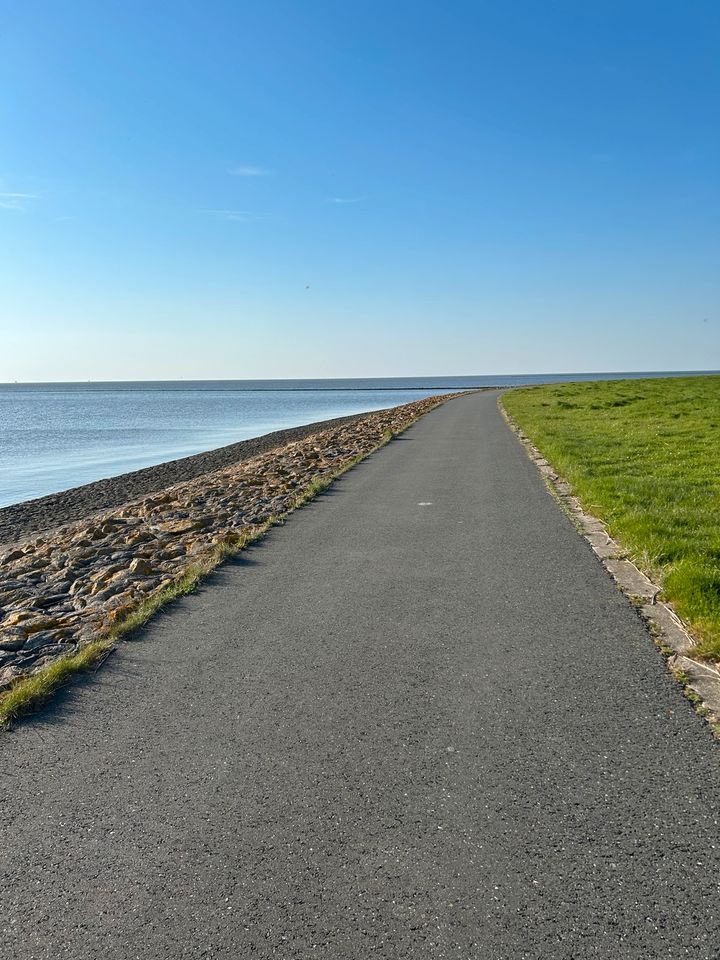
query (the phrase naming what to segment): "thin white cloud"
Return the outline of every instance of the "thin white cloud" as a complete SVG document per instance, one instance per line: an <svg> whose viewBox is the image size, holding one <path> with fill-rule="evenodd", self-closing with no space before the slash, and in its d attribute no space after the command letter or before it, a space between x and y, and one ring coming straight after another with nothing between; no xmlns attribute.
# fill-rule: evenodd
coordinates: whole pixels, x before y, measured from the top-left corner
<svg viewBox="0 0 720 960"><path fill-rule="evenodd" d="M329 197L327 202L335 204L354 204L360 202L362 198L358 197L334 197L330 198Z"/></svg>
<svg viewBox="0 0 720 960"><path fill-rule="evenodd" d="M269 218L265 215L257 214L246 211L214 209L203 211L212 215L219 219L236 222L249 223L263 221Z"/></svg>
<svg viewBox="0 0 720 960"><path fill-rule="evenodd" d="M229 170L230 174L235 176L250 177L257 177L269 175L269 170L252 165L240 165Z"/></svg>
<svg viewBox="0 0 720 960"><path fill-rule="evenodd" d="M39 199L39 195L25 193L13 192L0 192L0 209L21 210L25 209L28 201Z"/></svg>

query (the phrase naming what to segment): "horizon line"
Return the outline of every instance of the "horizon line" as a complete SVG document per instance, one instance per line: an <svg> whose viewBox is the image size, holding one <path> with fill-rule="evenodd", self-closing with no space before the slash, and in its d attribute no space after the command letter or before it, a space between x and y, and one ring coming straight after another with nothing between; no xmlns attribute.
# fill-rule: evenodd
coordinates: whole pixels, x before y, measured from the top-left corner
<svg viewBox="0 0 720 960"><path fill-rule="evenodd" d="M261 382L294 383L313 381L325 382L340 381L395 381L410 380L414 381L429 380L467 380L472 379L532 377L563 377L622 376L650 374L669 377L687 375L720 375L720 369L662 370L607 370L565 371L521 373L463 374L447 375L443 374L388 376L299 377L203 378L186 377L151 379L84 379L62 380L22 380L0 381L0 386L29 385L111 384L214 383L257 383ZM403 387L386 389L401 389Z"/></svg>

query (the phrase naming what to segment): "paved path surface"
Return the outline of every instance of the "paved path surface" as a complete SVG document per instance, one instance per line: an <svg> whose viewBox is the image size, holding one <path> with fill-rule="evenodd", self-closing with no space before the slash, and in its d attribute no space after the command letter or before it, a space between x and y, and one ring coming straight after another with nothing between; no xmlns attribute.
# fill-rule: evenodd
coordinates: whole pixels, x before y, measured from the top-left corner
<svg viewBox="0 0 720 960"><path fill-rule="evenodd" d="M714 958L720 956L719 748L671 681L641 622L545 491L534 468L497 414L493 394L452 401L431 414L215 578L213 584L164 615L89 683L75 688L45 714L1 739L0 952L5 960L20 958L304 958L487 958L491 960Z"/></svg>

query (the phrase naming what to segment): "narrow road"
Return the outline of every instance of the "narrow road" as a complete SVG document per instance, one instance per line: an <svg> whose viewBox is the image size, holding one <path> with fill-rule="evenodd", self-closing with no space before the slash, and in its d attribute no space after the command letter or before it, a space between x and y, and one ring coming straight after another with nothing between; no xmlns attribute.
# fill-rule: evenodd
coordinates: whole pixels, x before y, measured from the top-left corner
<svg viewBox="0 0 720 960"><path fill-rule="evenodd" d="M543 960L720 957L720 749L670 677L639 618L543 487L540 477L496 411L496 394L484 393L448 402L360 466L238 561L223 567L198 594L179 603L118 652L92 681L75 686L41 715L0 739L0 953L4 960L222 958Z"/></svg>

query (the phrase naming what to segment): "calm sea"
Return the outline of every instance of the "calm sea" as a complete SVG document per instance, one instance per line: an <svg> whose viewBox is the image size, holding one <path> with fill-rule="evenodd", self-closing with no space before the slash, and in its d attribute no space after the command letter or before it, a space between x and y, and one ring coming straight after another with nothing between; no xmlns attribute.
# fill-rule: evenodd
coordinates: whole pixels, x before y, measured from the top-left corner
<svg viewBox="0 0 720 960"><path fill-rule="evenodd" d="M536 383L672 375L657 373L594 374L335 380L206 381L39 384L0 384L0 507L278 430L334 417L396 405L436 393L481 386L505 386Z"/></svg>

